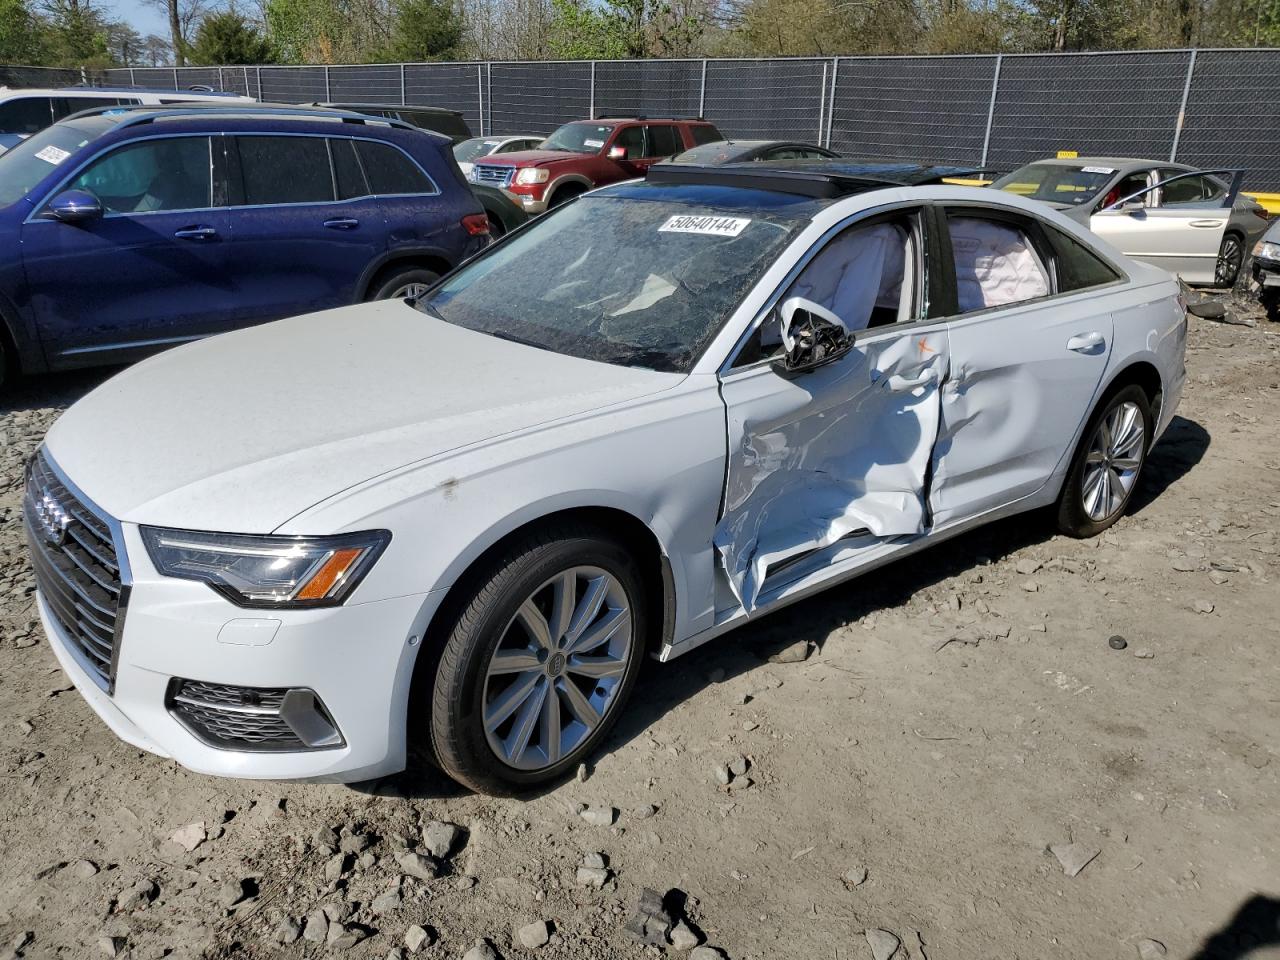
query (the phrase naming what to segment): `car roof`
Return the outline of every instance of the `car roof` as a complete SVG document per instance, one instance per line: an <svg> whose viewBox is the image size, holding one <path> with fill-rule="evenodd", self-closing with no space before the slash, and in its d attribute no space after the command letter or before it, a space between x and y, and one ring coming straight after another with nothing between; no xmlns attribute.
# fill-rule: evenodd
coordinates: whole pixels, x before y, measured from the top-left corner
<svg viewBox="0 0 1280 960"><path fill-rule="evenodd" d="M969 166L888 161L867 161L843 158L816 159L801 159L760 161L751 164L755 168L763 167L772 170L822 174L903 186L916 186L940 182L943 178L968 176L983 172L982 168Z"/></svg>
<svg viewBox="0 0 1280 960"><path fill-rule="evenodd" d="M225 98L231 100L243 99L244 95L226 91L193 90L189 89L120 86L116 87L94 86L74 86L54 88L33 88L9 87L0 85L0 97L19 96L116 96L134 94L193 96L204 98Z"/></svg>
<svg viewBox="0 0 1280 960"><path fill-rule="evenodd" d="M375 110L403 110L437 114L447 116L463 116L461 111L435 106L403 104L347 102L349 101L331 102L314 102L305 105L330 109L343 109L356 111Z"/></svg>
<svg viewBox="0 0 1280 960"><path fill-rule="evenodd" d="M393 118L372 117L358 112L327 107L251 102L219 103L213 102L195 102L154 105L111 105L80 111L65 119L89 116L113 117L120 125L131 126L161 120L188 119L209 117L283 121L292 120L325 121L385 126L418 132L437 137L441 135Z"/></svg>
<svg viewBox="0 0 1280 960"><path fill-rule="evenodd" d="M1088 166L1103 166L1114 167L1117 171L1124 170L1142 169L1154 167L1185 169L1189 171L1196 169L1177 162L1134 158L1096 156L1088 157L1060 158L1047 158L1031 161L1023 166L1043 165L1075 167Z"/></svg>

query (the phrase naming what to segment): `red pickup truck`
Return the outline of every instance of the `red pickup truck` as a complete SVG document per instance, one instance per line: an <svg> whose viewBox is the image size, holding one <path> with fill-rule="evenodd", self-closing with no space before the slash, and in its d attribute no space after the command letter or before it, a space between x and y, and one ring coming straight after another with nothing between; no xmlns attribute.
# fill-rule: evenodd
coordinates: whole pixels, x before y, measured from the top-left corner
<svg viewBox="0 0 1280 960"><path fill-rule="evenodd" d="M540 213L595 187L644 176L649 165L695 146L724 139L714 124L701 119L642 118L580 120L560 126L538 149L490 156L474 165L469 175L472 182L498 187L529 214Z"/></svg>

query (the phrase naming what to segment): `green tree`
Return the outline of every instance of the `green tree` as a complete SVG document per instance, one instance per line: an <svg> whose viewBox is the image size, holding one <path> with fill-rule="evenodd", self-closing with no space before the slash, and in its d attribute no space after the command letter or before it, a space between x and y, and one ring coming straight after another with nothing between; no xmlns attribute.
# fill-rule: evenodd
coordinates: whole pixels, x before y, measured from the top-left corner
<svg viewBox="0 0 1280 960"><path fill-rule="evenodd" d="M46 37L47 24L29 8L26 0L0 0L0 63L37 65L43 63L48 55Z"/></svg>
<svg viewBox="0 0 1280 960"><path fill-rule="evenodd" d="M257 32L241 15L233 10L208 14L200 23L193 43L188 52L189 61L199 65L256 64L272 62L273 56L272 46L268 40Z"/></svg>
<svg viewBox="0 0 1280 960"><path fill-rule="evenodd" d="M48 60L55 65L105 67L116 64L108 45L110 30L108 22L100 9L90 0L48 0L43 8L48 25L47 32Z"/></svg>
<svg viewBox="0 0 1280 960"><path fill-rule="evenodd" d="M386 52L389 59L399 61L424 61L456 58L464 35L464 20L449 0L394 0L391 28L391 40Z"/></svg>
<svg viewBox="0 0 1280 960"><path fill-rule="evenodd" d="M623 59L629 56L625 23L612 9L595 7L586 0L552 0L552 19L549 30L549 54L554 59Z"/></svg>

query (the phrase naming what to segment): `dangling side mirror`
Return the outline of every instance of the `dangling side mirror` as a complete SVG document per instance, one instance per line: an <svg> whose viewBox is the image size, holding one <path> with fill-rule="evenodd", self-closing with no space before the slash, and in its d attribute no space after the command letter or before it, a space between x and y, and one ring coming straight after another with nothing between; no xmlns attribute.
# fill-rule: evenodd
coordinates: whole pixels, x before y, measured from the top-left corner
<svg viewBox="0 0 1280 960"><path fill-rule="evenodd" d="M790 297L781 304L781 335L785 352L783 357L773 363L773 369L780 375L790 378L807 372L841 357L848 353L854 345L854 337L840 317L823 306L801 297Z"/></svg>

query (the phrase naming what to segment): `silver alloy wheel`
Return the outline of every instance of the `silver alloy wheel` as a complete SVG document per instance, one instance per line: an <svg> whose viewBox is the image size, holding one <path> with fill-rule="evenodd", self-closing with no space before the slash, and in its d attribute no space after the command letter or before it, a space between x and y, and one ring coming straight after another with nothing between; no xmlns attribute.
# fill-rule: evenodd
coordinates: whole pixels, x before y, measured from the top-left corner
<svg viewBox="0 0 1280 960"><path fill-rule="evenodd" d="M394 290L388 299L411 299L416 300L426 293L429 288L428 284L417 281L413 281L402 285Z"/></svg>
<svg viewBox="0 0 1280 960"><path fill-rule="evenodd" d="M1223 240L1215 267L1215 286L1220 288L1232 286L1237 278L1241 264L1243 252L1243 246L1238 238L1233 235L1227 235Z"/></svg>
<svg viewBox="0 0 1280 960"><path fill-rule="evenodd" d="M626 592L617 578L598 567L577 566L558 573L527 597L508 625L486 669L483 698L483 724L489 745L499 759L518 770L538 770L554 764L585 741L600 724L612 706L633 652L633 625Z"/></svg>
<svg viewBox="0 0 1280 960"><path fill-rule="evenodd" d="M1106 520L1122 509L1136 481L1145 453L1145 418L1137 404L1128 400L1108 412L1099 423L1090 442L1082 478L1081 490L1083 506L1090 519L1096 522Z"/></svg>

